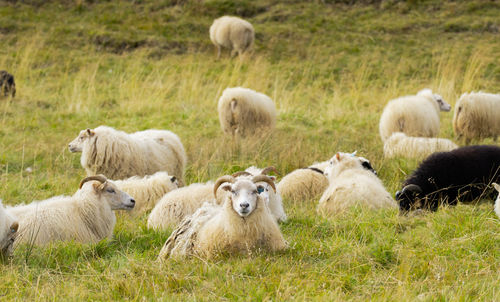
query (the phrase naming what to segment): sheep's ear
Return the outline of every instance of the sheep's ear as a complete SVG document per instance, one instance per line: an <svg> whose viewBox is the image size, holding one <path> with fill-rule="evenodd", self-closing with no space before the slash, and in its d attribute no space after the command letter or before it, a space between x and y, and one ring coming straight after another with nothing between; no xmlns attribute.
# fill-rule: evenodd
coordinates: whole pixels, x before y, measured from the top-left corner
<svg viewBox="0 0 500 302"><path fill-rule="evenodd" d="M12 233L16 233L18 230L19 226L18 222L14 222L10 227L11 234Z"/></svg>
<svg viewBox="0 0 500 302"><path fill-rule="evenodd" d="M276 176L268 176L274 183L276 180Z"/></svg>
<svg viewBox="0 0 500 302"><path fill-rule="evenodd" d="M500 185L496 183L492 183L493 187L499 192L500 192Z"/></svg>
<svg viewBox="0 0 500 302"><path fill-rule="evenodd" d="M88 135L91 137L95 134L95 132L89 128L86 129Z"/></svg>
<svg viewBox="0 0 500 302"><path fill-rule="evenodd" d="M170 179L173 184L177 179L175 176L172 176Z"/></svg>
<svg viewBox="0 0 500 302"><path fill-rule="evenodd" d="M106 185L106 182L100 184L99 183L95 183L94 182L93 187L96 192L100 192L103 191Z"/></svg>
<svg viewBox="0 0 500 302"><path fill-rule="evenodd" d="M340 161L340 154L338 151L335 156L338 161Z"/></svg>

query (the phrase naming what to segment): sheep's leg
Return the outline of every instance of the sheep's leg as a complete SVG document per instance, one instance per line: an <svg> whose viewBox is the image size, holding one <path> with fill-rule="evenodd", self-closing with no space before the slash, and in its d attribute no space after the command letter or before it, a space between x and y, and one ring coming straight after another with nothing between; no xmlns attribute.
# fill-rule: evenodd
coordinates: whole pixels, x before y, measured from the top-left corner
<svg viewBox="0 0 500 302"><path fill-rule="evenodd" d="M217 60L219 60L221 55L221 47L218 45L216 45L217 55Z"/></svg>

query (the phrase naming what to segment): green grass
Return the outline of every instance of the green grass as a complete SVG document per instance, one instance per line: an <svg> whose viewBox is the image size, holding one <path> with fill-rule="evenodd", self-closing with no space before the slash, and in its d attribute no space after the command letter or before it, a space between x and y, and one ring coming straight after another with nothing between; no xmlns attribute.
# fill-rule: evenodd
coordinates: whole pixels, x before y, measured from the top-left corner
<svg viewBox="0 0 500 302"><path fill-rule="evenodd" d="M429 87L439 92L453 106L461 92L473 90L500 92L499 4L491 1L276 1L272 0L68 1L4 1L0 6L0 67L15 74L17 97L0 99L0 196L8 206L75 192L84 173L77 156L68 152L67 145L82 129L104 124L130 132L151 128L170 129L180 136L188 154L187 182L205 181L250 165L275 165L282 174L331 157L336 151L355 151L371 160L389 191L394 194L407 174L417 166L418 160L384 160L378 132L378 119L387 100ZM437 213L412 218L400 217L396 211L373 212L355 209L341 217L326 219L316 215L316 199L295 203L284 200L289 219L281 228L291 247L284 253L226 257L207 262L199 259L172 261L161 267L155 260L169 232L157 233L146 230L146 216L131 219L120 216L113 239L94 245L63 243L44 248L19 247L11 261L0 266L0 295L3 299L136 300L392 300L500 300L500 242L499 223L489 203L440 209ZM260 140L250 139L234 144L222 135L215 106L223 88L242 85L270 95L280 111L276 131ZM254 55L242 61L229 59L227 54L218 62L207 33L213 19L223 14L243 15L254 24L257 38ZM441 137L452 138L451 113L442 113Z"/></svg>

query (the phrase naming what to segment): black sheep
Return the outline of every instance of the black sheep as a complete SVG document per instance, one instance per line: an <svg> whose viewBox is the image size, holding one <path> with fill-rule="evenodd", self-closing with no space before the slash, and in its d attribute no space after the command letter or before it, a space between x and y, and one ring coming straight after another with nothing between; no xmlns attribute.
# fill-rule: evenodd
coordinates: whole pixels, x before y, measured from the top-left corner
<svg viewBox="0 0 500 302"><path fill-rule="evenodd" d="M396 193L396 199L399 203L401 211L405 212L410 210L425 209L436 211L441 203L452 205L456 205L458 201L472 201L487 194L490 183L500 181L500 147L494 146L480 145L463 147L447 152L438 152L431 155L423 161L415 171L405 180L402 190Z"/></svg>
<svg viewBox="0 0 500 302"><path fill-rule="evenodd" d="M15 96L16 92L16 87L13 75L4 70L0 70L0 91L3 91L4 96L6 96L10 93L13 98Z"/></svg>

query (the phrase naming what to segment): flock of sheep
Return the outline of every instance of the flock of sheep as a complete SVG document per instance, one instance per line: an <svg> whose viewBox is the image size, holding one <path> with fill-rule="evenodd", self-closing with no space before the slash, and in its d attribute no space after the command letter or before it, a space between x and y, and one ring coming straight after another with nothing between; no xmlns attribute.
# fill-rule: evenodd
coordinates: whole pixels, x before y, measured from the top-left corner
<svg viewBox="0 0 500 302"><path fill-rule="evenodd" d="M247 252L257 249L276 251L286 249L288 245L280 230L279 223L286 221L287 217L282 200L299 201L319 199L317 210L320 215L338 215L354 205L374 210L385 208L398 208L403 212L418 210L437 210L440 204L454 205L459 201L468 201L487 196L492 185L500 192L500 186L493 183L500 180L500 148L496 146L469 146L460 148L450 140L437 137L440 126L439 111L450 111L452 107L430 89L424 89L415 95L402 97L389 101L381 116L379 128L384 147L384 155L389 158L396 156L426 158L406 180L394 199L384 186L369 160L354 153L337 152L330 160L313 163L309 167L293 171L278 181L272 174L278 174L274 167L258 168L253 166L230 175L224 175L213 181L185 185L184 176L187 158L182 142L176 134L166 130L147 130L129 134L106 126L82 130L68 146L70 152L81 152L81 164L88 176L81 181L79 188L72 196L57 196L49 199L11 207L0 206L0 232L1 254L6 258L18 244L44 245L57 241L74 241L93 243L112 236L116 221L115 210L126 210L135 215L148 213L147 228L154 230L174 229L161 250L159 260L165 260L171 257L200 256L208 259L221 253ZM222 131L236 138L272 131L276 124L277 112L273 101L267 96L247 88L235 87L224 90L218 102L218 113ZM500 134L500 95L473 92L462 95L456 105L453 126L456 135L464 138L467 145L472 139L495 138ZM222 47L231 49L233 56L249 50L253 43L255 33L251 24L239 18L226 16L215 20L210 30L210 38L217 48L219 58ZM0 71L2 90L15 95L15 86L12 75ZM494 209L500 217L500 196Z"/></svg>

